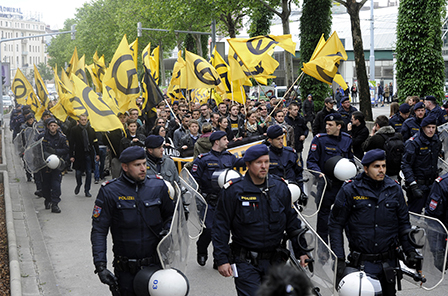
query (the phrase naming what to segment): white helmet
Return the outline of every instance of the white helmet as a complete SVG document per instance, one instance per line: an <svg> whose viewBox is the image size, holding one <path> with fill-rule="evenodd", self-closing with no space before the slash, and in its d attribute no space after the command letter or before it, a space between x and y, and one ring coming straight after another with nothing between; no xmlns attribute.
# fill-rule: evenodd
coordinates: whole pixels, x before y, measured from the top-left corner
<svg viewBox="0 0 448 296"><path fill-rule="evenodd" d="M334 168L334 176L341 181L344 181L353 178L357 173L357 168L355 164L346 158L341 158L336 164Z"/></svg>
<svg viewBox="0 0 448 296"><path fill-rule="evenodd" d="M299 199L301 195L301 190L300 188L297 184L293 183L289 183L288 181L288 187L291 193L292 204L293 203L294 203Z"/></svg>
<svg viewBox="0 0 448 296"><path fill-rule="evenodd" d="M169 181L164 180L165 183L168 188L168 192L170 197L171 197L171 199L175 200L176 196L176 191L172 185Z"/></svg>
<svg viewBox="0 0 448 296"><path fill-rule="evenodd" d="M46 158L46 164L50 169L54 169L58 168L59 164L60 164L60 160L57 155L53 154L52 154Z"/></svg>
<svg viewBox="0 0 448 296"><path fill-rule="evenodd" d="M229 180L241 177L241 174L238 172L232 169L225 169L219 174L218 179L218 184L220 188L223 188L224 184L226 184Z"/></svg>
<svg viewBox="0 0 448 296"><path fill-rule="evenodd" d="M363 271L357 271L348 274L341 280L337 288L339 296L378 296L382 295L382 291L380 281L369 276Z"/></svg>
<svg viewBox="0 0 448 296"><path fill-rule="evenodd" d="M133 285L134 287L134 292L139 296L187 296L189 292L189 283L187 277L180 271L176 269L162 269L157 266L153 266L149 267L146 267L138 272L135 277Z"/></svg>

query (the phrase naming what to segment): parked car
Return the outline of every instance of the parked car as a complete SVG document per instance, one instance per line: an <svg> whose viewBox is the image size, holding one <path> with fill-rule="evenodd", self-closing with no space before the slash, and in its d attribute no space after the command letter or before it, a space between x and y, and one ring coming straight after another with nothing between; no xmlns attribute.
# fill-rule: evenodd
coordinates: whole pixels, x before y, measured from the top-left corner
<svg viewBox="0 0 448 296"><path fill-rule="evenodd" d="M13 103L11 97L8 95L3 95L3 111L8 111L8 112L12 109L13 105Z"/></svg>

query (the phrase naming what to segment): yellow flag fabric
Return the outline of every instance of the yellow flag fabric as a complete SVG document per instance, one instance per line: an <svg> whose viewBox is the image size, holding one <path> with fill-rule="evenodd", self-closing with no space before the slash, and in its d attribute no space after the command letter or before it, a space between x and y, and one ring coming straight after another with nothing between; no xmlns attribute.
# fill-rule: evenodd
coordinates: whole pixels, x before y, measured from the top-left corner
<svg viewBox="0 0 448 296"><path fill-rule="evenodd" d="M74 83L75 96L74 101L75 101L84 107L85 112L83 113L87 114L88 118L93 129L98 132L110 131L124 127L117 116L119 110L117 105L107 96L100 98L92 89L76 76L72 75L71 77Z"/></svg>
<svg viewBox="0 0 448 296"><path fill-rule="evenodd" d="M151 43L147 43L149 44L143 49L142 54L142 61L144 65L148 69L150 69L150 58L151 52L150 54Z"/></svg>
<svg viewBox="0 0 448 296"><path fill-rule="evenodd" d="M220 95L224 95L226 92L225 87L219 76L219 75L215 68L208 62L203 58L199 56L188 51L186 51L185 58L186 56L187 81L188 89L201 88L215 88Z"/></svg>
<svg viewBox="0 0 448 296"><path fill-rule="evenodd" d="M69 77L71 73L73 68L77 66L78 62L79 58L78 60L77 48L75 47L74 51L70 60L70 62L66 70L66 73Z"/></svg>
<svg viewBox="0 0 448 296"><path fill-rule="evenodd" d="M178 58L175 64L174 64L172 77L169 85L167 89L167 95L170 96L172 102L177 99L185 98L182 92L186 90L187 86L186 75L186 63L182 56L180 50L178 53Z"/></svg>
<svg viewBox="0 0 448 296"><path fill-rule="evenodd" d="M42 114L48 106L49 101L48 92L46 88L45 84L36 66L34 64L34 75L36 87L36 93L38 97L40 100L40 106L35 114L36 120L40 120Z"/></svg>
<svg viewBox="0 0 448 296"><path fill-rule="evenodd" d="M325 43L325 39L324 34L322 34L316 47L314 51L313 50L312 58L311 56L310 61L314 60L324 45Z"/></svg>
<svg viewBox="0 0 448 296"><path fill-rule="evenodd" d="M254 67L248 67L243 63L241 59L234 51L232 47L229 47L229 53L230 77L231 81L235 81L237 80L243 85L247 85L251 86L249 78L254 78L260 83L266 85L268 78L275 78L276 76L271 75L275 70L279 64L276 60L269 55L265 55L262 61L261 61Z"/></svg>
<svg viewBox="0 0 448 296"><path fill-rule="evenodd" d="M79 60L76 66L72 68L72 72L84 82L84 83L88 84L87 76L85 70L85 55L83 55Z"/></svg>
<svg viewBox="0 0 448 296"><path fill-rule="evenodd" d="M94 72L94 64L90 64L92 65L86 65L86 67L85 67L88 71L92 79L92 82L95 87L95 91L98 93L101 93L102 89L101 90L100 84L97 78L97 77Z"/></svg>
<svg viewBox="0 0 448 296"><path fill-rule="evenodd" d="M221 78L226 89L227 97L232 99L240 103L244 104L246 100L245 91L241 92L241 84L239 80L231 81L230 78L230 68L229 66L222 57L217 51L215 45L211 58L211 62L212 66L216 69ZM245 76L248 81L250 84L250 80Z"/></svg>
<svg viewBox="0 0 448 296"><path fill-rule="evenodd" d="M12 92L13 92L15 97L18 104L22 104L23 105L28 104L28 100L31 96L35 97L34 91L32 86L24 75L19 68L18 70L17 68L16 74L12 83L11 88Z"/></svg>
<svg viewBox="0 0 448 296"><path fill-rule="evenodd" d="M202 104L207 103L208 99L210 99L210 89L206 88L201 88L199 89L193 89L190 94L190 98L191 102L199 102L202 106Z"/></svg>
<svg viewBox="0 0 448 296"><path fill-rule="evenodd" d="M61 84L60 82L61 87L67 91L67 92L72 93L73 93L73 84L71 80L70 80L64 70L63 72L62 70L61 75L61 80L60 78Z"/></svg>
<svg viewBox="0 0 448 296"><path fill-rule="evenodd" d="M116 51L110 64L106 71L103 81L109 81L110 79L114 79L115 88L113 89L115 93L121 113L127 111L131 108L135 108L139 109L136 104L136 99L139 95L140 91L138 81L138 77L133 58L126 39L126 35L125 34Z"/></svg>
<svg viewBox="0 0 448 296"><path fill-rule="evenodd" d="M349 87L348 86L345 81L345 80L342 76L341 74L337 74L335 75L333 80L338 84L345 90Z"/></svg>
<svg viewBox="0 0 448 296"><path fill-rule="evenodd" d="M136 40L129 45L129 49L131 50L133 58L135 65L135 69L137 69L138 63L138 38L136 38Z"/></svg>
<svg viewBox="0 0 448 296"><path fill-rule="evenodd" d="M97 53L96 51L93 57L93 61L95 66L93 69L94 73L96 76L98 80L100 88L102 89L102 83L106 69L104 58L104 55L99 58L98 57Z"/></svg>
<svg viewBox="0 0 448 296"><path fill-rule="evenodd" d="M67 93L63 93L61 97L60 95L57 103L51 108L50 109L51 113L58 119L63 122L67 119L67 116L73 116L74 112L70 101L70 97L73 97L73 95Z"/></svg>
<svg viewBox="0 0 448 296"><path fill-rule="evenodd" d="M341 60L347 60L347 55L343 46L336 32L334 32L326 42L322 45L322 36L315 51L316 54L313 53L313 59L308 62L303 64L302 71L311 76L321 81L331 85L337 72L339 65ZM338 76L338 82L340 79ZM317 48L320 46L320 49Z"/></svg>
<svg viewBox="0 0 448 296"><path fill-rule="evenodd" d="M159 85L160 76L159 61L159 54L160 46L157 46L152 52L151 56L149 58L149 63L150 67L149 68L154 79L157 85Z"/></svg>

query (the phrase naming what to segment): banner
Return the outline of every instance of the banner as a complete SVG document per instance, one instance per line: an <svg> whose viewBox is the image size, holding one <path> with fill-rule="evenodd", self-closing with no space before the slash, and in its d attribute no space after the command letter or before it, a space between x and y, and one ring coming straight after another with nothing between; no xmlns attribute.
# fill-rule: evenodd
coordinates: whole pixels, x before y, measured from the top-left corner
<svg viewBox="0 0 448 296"><path fill-rule="evenodd" d="M40 99L40 103L39 107L37 111L35 111L35 117L37 121L39 121L44 111L47 109L49 101L48 92L46 88L45 84L36 66L34 64L34 75L36 87L36 93L39 99Z"/></svg>
<svg viewBox="0 0 448 296"><path fill-rule="evenodd" d="M164 101L164 97L163 94L157 85L149 70L144 66L145 72L142 81L142 96L144 100L143 104L145 112L147 114L147 118L153 117L157 115L155 108L160 102Z"/></svg>
<svg viewBox="0 0 448 296"><path fill-rule="evenodd" d="M30 98L30 96L35 96L33 88L27 79L24 75L19 68L18 68L12 84L11 89L14 94L17 103L23 105L28 104L28 98Z"/></svg>
<svg viewBox="0 0 448 296"><path fill-rule="evenodd" d="M142 54L142 62L145 67L146 65L146 68L150 69L150 51L151 43L147 43L149 44L143 49Z"/></svg>
<svg viewBox="0 0 448 296"><path fill-rule="evenodd" d="M106 67L104 59L104 55L99 58L98 57L97 53L96 51L93 57L93 61L95 66L93 69L94 73L98 79L100 88L102 89L102 84L104 76L106 71Z"/></svg>
<svg viewBox="0 0 448 296"><path fill-rule="evenodd" d="M81 79L84 83L88 84L87 76L85 70L85 55L83 55L79 60L76 66L77 67L74 67L72 71L73 71L76 76Z"/></svg>
<svg viewBox="0 0 448 296"><path fill-rule="evenodd" d="M75 47L74 51L71 58L66 70L66 73L69 77L73 69L78 63L78 59L77 48Z"/></svg>
<svg viewBox="0 0 448 296"><path fill-rule="evenodd" d="M174 65L172 77L169 85L167 89L167 95L170 96L172 102L177 99L185 98L182 91L186 91L187 86L186 77L186 61L182 58L181 51L178 52L178 57L177 61Z"/></svg>
<svg viewBox="0 0 448 296"><path fill-rule="evenodd" d="M151 57L150 55L149 60L150 68L149 68L154 79L156 84L159 85L160 74L159 63L160 65L159 58L159 54L160 46L157 46L152 52Z"/></svg>
<svg viewBox="0 0 448 296"><path fill-rule="evenodd" d="M237 80L244 85L249 85L246 81L250 78L254 78L256 80L260 83L266 85L268 78L275 78L276 76L271 75L275 70L279 64L275 59L268 55L264 56L263 61L261 61L254 67L249 68L244 64L239 56L234 52L233 48L229 47L229 54L230 76L231 81L235 81Z"/></svg>
<svg viewBox="0 0 448 296"><path fill-rule="evenodd" d="M137 69L138 63L138 38L136 38L136 40L129 45L129 48L132 54L135 65L135 69Z"/></svg>

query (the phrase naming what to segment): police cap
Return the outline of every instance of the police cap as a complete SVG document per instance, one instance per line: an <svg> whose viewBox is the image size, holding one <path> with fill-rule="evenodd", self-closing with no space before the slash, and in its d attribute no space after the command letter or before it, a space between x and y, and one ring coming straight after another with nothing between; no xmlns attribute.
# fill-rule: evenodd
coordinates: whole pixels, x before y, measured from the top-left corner
<svg viewBox="0 0 448 296"><path fill-rule="evenodd" d="M325 97L324 103L333 103L333 104L337 102L333 99L334 98L328 97L326 99Z"/></svg>
<svg viewBox="0 0 448 296"><path fill-rule="evenodd" d="M274 139L282 135L283 135L283 128L279 125L272 125L274 126L270 126L267 130L267 134L268 138L273 139Z"/></svg>
<svg viewBox="0 0 448 296"><path fill-rule="evenodd" d="M410 111L410 106L406 103L404 103L399 106L399 111L404 114L409 113Z"/></svg>
<svg viewBox="0 0 448 296"><path fill-rule="evenodd" d="M361 162L363 166L368 166L373 162L379 160L384 160L386 159L386 155L384 150L380 149L374 149L366 152Z"/></svg>
<svg viewBox="0 0 448 296"><path fill-rule="evenodd" d="M51 117L52 118L47 119L45 122L47 126L52 123L56 123L57 125L57 120L56 122L55 118Z"/></svg>
<svg viewBox="0 0 448 296"><path fill-rule="evenodd" d="M209 138L209 141L212 143L217 140L219 140L223 137L227 135L226 132L222 131L216 131L212 133Z"/></svg>
<svg viewBox="0 0 448 296"><path fill-rule="evenodd" d="M414 110L420 109L421 108L425 108L425 106L423 102L419 102L414 105Z"/></svg>
<svg viewBox="0 0 448 296"><path fill-rule="evenodd" d="M145 144L146 148L156 148L160 147L163 143L164 142L164 138L162 136L158 135L149 135L145 140Z"/></svg>
<svg viewBox="0 0 448 296"><path fill-rule="evenodd" d="M427 97L426 95L425 100L431 101L435 103L436 102L436 98L434 96L430 95L428 96Z"/></svg>
<svg viewBox="0 0 448 296"><path fill-rule="evenodd" d="M26 115L25 120L27 121L32 118L34 118L34 117L33 113L30 113Z"/></svg>
<svg viewBox="0 0 448 296"><path fill-rule="evenodd" d="M341 103L342 103L348 100L349 100L349 96L344 96L343 98L342 96Z"/></svg>
<svg viewBox="0 0 448 296"><path fill-rule="evenodd" d="M269 151L266 145L262 144L258 144L258 145L251 146L251 147L247 149L243 158L244 162L250 162L257 159L262 156L264 155L268 155Z"/></svg>
<svg viewBox="0 0 448 296"><path fill-rule="evenodd" d="M436 125L437 123L436 117L431 115L426 117L422 120L421 125L421 127L424 127L428 125Z"/></svg>
<svg viewBox="0 0 448 296"><path fill-rule="evenodd" d="M120 154L119 161L122 163L128 163L138 159L144 159L147 157L143 148L138 146L131 146L127 148Z"/></svg>
<svg viewBox="0 0 448 296"><path fill-rule="evenodd" d="M328 114L325 118L325 122L330 121L338 121L342 120L342 118L340 114L338 113L330 113L332 114Z"/></svg>

